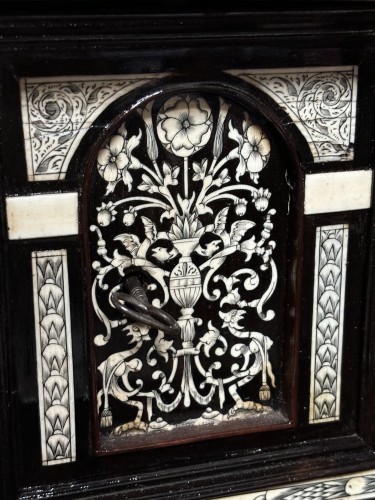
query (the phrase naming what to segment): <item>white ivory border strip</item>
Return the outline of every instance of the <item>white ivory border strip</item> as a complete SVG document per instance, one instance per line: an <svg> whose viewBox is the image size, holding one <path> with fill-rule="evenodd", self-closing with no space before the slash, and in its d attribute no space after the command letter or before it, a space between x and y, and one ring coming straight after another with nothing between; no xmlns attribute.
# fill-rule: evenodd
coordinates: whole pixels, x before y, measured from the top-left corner
<svg viewBox="0 0 375 500"><path fill-rule="evenodd" d="M339 420L340 416L342 358L345 304L346 274L349 227L346 223L319 227L316 228L315 264L314 269L314 287L311 356L310 389L309 424L316 424Z"/></svg>
<svg viewBox="0 0 375 500"><path fill-rule="evenodd" d="M355 171L345 171L310 174L306 175L305 184L305 200L304 213L307 215L314 214L338 212L371 208L372 185L372 181L373 175L372 170L359 170Z"/></svg>
<svg viewBox="0 0 375 500"><path fill-rule="evenodd" d="M7 219L9 240L74 235L78 233L78 193L74 192L66 193L36 194L25 196L7 196L6 201Z"/></svg>
<svg viewBox="0 0 375 500"><path fill-rule="evenodd" d="M32 263L35 329L37 374L40 426L42 465L53 465L76 461L75 407L72 350L69 287L69 281L66 249L61 250L32 252Z"/></svg>
<svg viewBox="0 0 375 500"><path fill-rule="evenodd" d="M26 196L8 196L6 200L7 218L9 239L13 240L20 239L38 238L73 235L78 234L78 193L74 192L66 193L36 194ZM371 195L373 174L371 170L332 172L320 174L306 174L305 189L305 200L304 213L307 215L365 209L371 207Z"/></svg>
<svg viewBox="0 0 375 500"><path fill-rule="evenodd" d="M265 491L261 491L250 493L245 493L229 497L217 498L214 500L293 500L306 499L343 500L347 498L351 500L373 500L375 495L375 469L329 478L282 486Z"/></svg>

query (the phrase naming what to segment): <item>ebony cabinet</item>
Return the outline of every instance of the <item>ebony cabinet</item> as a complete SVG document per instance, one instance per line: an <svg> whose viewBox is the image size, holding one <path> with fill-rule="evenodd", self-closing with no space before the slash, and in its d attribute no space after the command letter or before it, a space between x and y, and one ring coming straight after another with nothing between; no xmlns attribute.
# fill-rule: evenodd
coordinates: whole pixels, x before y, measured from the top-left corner
<svg viewBox="0 0 375 500"><path fill-rule="evenodd" d="M247 499L294 498L375 498L374 417L373 236L374 38L375 11L371 2L277 7L239 7L225 11L161 5L136 10L112 5L95 9L80 1L52 13L48 4L18 6L14 4L0 17L2 238L1 267L1 401L3 498L218 498L244 494Z"/></svg>

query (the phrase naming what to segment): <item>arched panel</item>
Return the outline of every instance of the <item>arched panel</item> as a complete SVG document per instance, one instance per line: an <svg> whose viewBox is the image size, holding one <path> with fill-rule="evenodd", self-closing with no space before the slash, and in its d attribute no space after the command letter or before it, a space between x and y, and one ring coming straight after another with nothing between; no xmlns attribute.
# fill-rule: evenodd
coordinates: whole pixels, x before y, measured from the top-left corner
<svg viewBox="0 0 375 500"><path fill-rule="evenodd" d="M110 126L111 131L90 154L92 160L87 169L83 204L87 219L86 233L91 287L93 390L97 408L94 420L98 452L108 452L204 439L235 433L255 432L287 426L293 421L294 404L290 394L294 381L296 352L288 348L296 345L295 292L297 281L295 270L297 260L294 242L298 226L298 171L293 166L293 156L274 123L256 107L254 98L247 100L232 92L194 85L167 89L137 102L125 113L119 109ZM145 304L139 306L128 300L134 276L139 280L149 304L162 310L176 320L179 332L173 335L168 328L154 327L127 310L148 314Z"/></svg>
<svg viewBox="0 0 375 500"><path fill-rule="evenodd" d="M374 489L374 441L373 229L374 46L373 42L374 8L347 3L306 9L249 6L238 9L176 8L158 4L151 10L143 5L84 9L64 5L59 15L44 3L37 8L15 9L0 17L2 68L0 79L1 109L1 295L0 376L2 444L0 462L2 473L1 498L129 498L197 499L244 495L254 499L291 496L370 497Z"/></svg>

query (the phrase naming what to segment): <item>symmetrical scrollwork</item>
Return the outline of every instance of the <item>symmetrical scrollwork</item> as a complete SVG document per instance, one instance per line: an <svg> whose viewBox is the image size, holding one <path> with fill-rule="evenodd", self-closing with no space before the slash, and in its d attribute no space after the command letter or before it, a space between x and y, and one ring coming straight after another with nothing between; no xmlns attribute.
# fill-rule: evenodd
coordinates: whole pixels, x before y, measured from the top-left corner
<svg viewBox="0 0 375 500"><path fill-rule="evenodd" d="M272 234L276 209L270 208L271 190L260 186L262 171L267 168L271 151L271 144L264 129L243 110L232 111L233 105L220 98L183 93L163 100L149 102L128 118L108 140L98 153L95 183L102 186L103 198L94 202L95 223L90 228L96 239L96 252L99 257L91 264L95 272L92 287L92 301L98 320L95 342L101 377L97 401L101 428L110 427L114 434L123 434L133 430L166 430L182 425L224 421L249 411L265 411L264 402L270 400L275 381L268 353L273 343L269 336L252 328L252 315L257 318L257 325L272 322L276 313L268 304L276 289L279 274L272 254L276 247ZM177 339L121 317L114 311L110 296L120 287L120 280L129 266L141 267L150 277L148 289L153 305L166 308L178 318L182 335ZM199 418L181 420L177 410L199 407ZM115 416L112 407L121 402L128 418ZM246 389L254 378L259 384L257 393ZM209 314L213 303L219 313Z"/></svg>
<svg viewBox="0 0 375 500"><path fill-rule="evenodd" d="M269 94L287 113L302 133L308 142L315 161L339 160L344 161L352 159L354 141L356 110L356 68L327 69L323 71L318 71L313 68L300 70L292 69L288 70L252 71L230 71Z"/></svg>
<svg viewBox="0 0 375 500"><path fill-rule="evenodd" d="M343 340L344 304L348 235L348 225L342 225L317 227L315 270L314 310L312 335L310 409L309 423L318 423L339 419L340 415L342 344Z"/></svg>
<svg viewBox="0 0 375 500"><path fill-rule="evenodd" d="M120 76L71 78L65 77L47 79L26 78L21 80L21 99L25 146L29 180L39 181L64 179L69 162L82 137L99 114L114 100L135 88L162 75L145 74ZM232 70L228 72L239 76L269 94L288 114L307 140L315 161L327 161L348 160L352 159L355 129L356 81L356 68L328 68L321 70L314 68L252 71ZM171 151L178 142L179 135L178 130L173 129L168 134L175 134L165 138ZM194 149L194 145L186 143L182 149L178 147L179 157L187 145ZM250 152L244 149L243 158ZM144 131L148 134L150 122Z"/></svg>
<svg viewBox="0 0 375 500"><path fill-rule="evenodd" d="M68 274L65 249L58 251L33 252L33 266L36 337L41 437L42 465L51 465L74 461L76 457L75 444L74 392L69 304L69 293L67 287L67 278Z"/></svg>

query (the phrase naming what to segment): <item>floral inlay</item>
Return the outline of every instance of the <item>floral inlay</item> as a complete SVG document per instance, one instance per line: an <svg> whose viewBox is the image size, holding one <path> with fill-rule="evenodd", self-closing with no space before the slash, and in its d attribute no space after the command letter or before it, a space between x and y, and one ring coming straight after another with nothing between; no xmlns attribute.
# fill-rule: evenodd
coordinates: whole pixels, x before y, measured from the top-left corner
<svg viewBox="0 0 375 500"><path fill-rule="evenodd" d="M108 226L111 222L115 220L115 215L116 217L117 212L115 209L115 207L112 202L105 203L103 202L100 207L97 208L98 213L97 216L97 221L100 226Z"/></svg>
<svg viewBox="0 0 375 500"><path fill-rule="evenodd" d="M182 98L178 96L170 99L166 102L157 117L157 132L160 140L164 147L180 157L188 157L198 151L207 144L211 134L213 125L211 111L206 101L201 98L192 98L188 95Z"/></svg>
<svg viewBox="0 0 375 500"><path fill-rule="evenodd" d="M346 161L353 159L355 139L357 94L357 77L358 67L347 66L339 68L290 68L276 69L271 71L259 70L232 70L228 71L257 87L267 94L288 114L290 119L302 133L308 144L315 162Z"/></svg>
<svg viewBox="0 0 375 500"><path fill-rule="evenodd" d="M267 164L270 153L270 143L268 139L264 134L261 128L248 122L244 121L243 128L243 134L241 134L235 129L231 129L231 136L239 145L239 164L237 168L237 172L236 179L239 180L247 171L249 174L251 179L256 183L258 183L259 174Z"/></svg>
<svg viewBox="0 0 375 500"><path fill-rule="evenodd" d="M130 140L126 140L126 129L120 128L117 134L113 136L108 144L104 148L99 151L97 162L98 171L101 176L107 183L107 193L113 191L117 183L122 179L125 185L131 190L132 184L132 177L128 170L140 168L141 164L137 158L132 156L132 152L135 147L139 145L140 136L136 137L133 136Z"/></svg>
<svg viewBox="0 0 375 500"><path fill-rule="evenodd" d="M249 113L222 99L187 93L148 102L133 112L99 151L97 161L98 177L94 180L101 197L90 229L97 238L92 292L93 306L97 317L94 340L97 348L99 420L103 435L125 436L129 447L140 431L150 433L157 443L159 433L179 429L182 424L187 435L195 435L193 428L205 422L229 426L231 421L260 413L265 420L272 410L272 397L276 384L269 352L275 340L262 329L277 330L276 313L271 305L278 282L278 270L272 255L277 245L272 236L275 213L270 187L259 186L263 172L270 166L271 142L266 132ZM163 308L177 319L182 332L178 338L123 317L113 309L111 298L130 266L141 269L148 276L147 295L154 306ZM188 409L186 419L177 416Z"/></svg>

